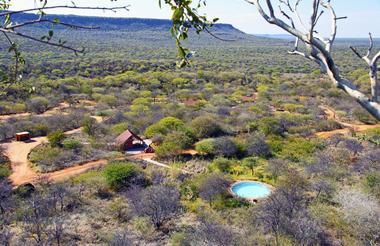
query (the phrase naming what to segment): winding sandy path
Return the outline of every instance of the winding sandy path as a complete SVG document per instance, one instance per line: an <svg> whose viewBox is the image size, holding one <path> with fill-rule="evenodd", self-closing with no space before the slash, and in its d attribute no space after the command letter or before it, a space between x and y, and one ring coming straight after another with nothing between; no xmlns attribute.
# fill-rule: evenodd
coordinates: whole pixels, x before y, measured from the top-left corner
<svg viewBox="0 0 380 246"><path fill-rule="evenodd" d="M14 173L9 177L15 187L27 183L31 183L33 184L41 182L52 182L63 181L80 174L85 172L91 169L107 165L108 161L115 160L122 160L126 158L125 156L123 157L115 158L103 159L92 161L79 165L74 166L61 170L53 172L47 173L37 173L32 170L26 165L26 169L22 174L19 169L18 171L14 170ZM139 154L128 156L128 157L140 159L148 159L152 158L154 154L147 154ZM18 172L14 177L13 175ZM13 162L12 164L12 170L13 168Z"/></svg>
<svg viewBox="0 0 380 246"><path fill-rule="evenodd" d="M31 150L37 146L47 141L47 137L36 137L27 142L20 142L14 141L2 144L5 153L9 158L11 162L11 167L13 172L9 178L15 187L26 183L38 183L42 181L48 181L52 182L65 180L71 177L85 172L90 169L106 165L111 160L121 160L126 158L124 157L97 160L78 165L61 170L49 173L37 173L29 167L27 158ZM315 133L315 136L319 138L327 138L334 134L343 133L343 134L348 133L352 130L358 132L379 127L379 125L371 125L346 123L338 120L333 110L325 106L321 106L327 115L327 118L336 121L347 128ZM154 161L151 159L156 155L153 153L142 153L128 156L133 158L142 159L152 164L167 168L173 168L165 164ZM41 115L50 115L58 110L70 106L65 103L61 103L59 106L48 111ZM0 116L0 121L10 117L25 116L30 113L26 113L24 114ZM81 131L82 127L65 132L65 134L72 134ZM103 121L103 118L99 116L91 116L99 123ZM180 169L181 171L188 172L188 171ZM193 151L189 154L194 154Z"/></svg>
<svg viewBox="0 0 380 246"><path fill-rule="evenodd" d="M39 177L43 177L46 174L39 174L34 171L29 167L28 162L28 155L32 149L41 144L47 141L47 137L36 137L27 142L17 141L14 140L10 142L3 143L2 146L4 149L4 154L10 159L11 165L12 173L9 178L15 186L28 182L31 182L35 180ZM82 127L68 131L64 134L72 134L81 131ZM97 122L102 122L103 119L100 117L94 117ZM58 175L57 177L62 177L66 174L60 173L61 176ZM69 169L68 173L71 171Z"/></svg>
<svg viewBox="0 0 380 246"><path fill-rule="evenodd" d="M330 108L326 106L320 106L320 108L324 110L327 115L327 119L333 120L346 127L346 128L334 130L332 131L319 132L314 135L318 138L327 138L335 134L346 134L352 132L350 131L359 132L364 131L370 129L379 128L380 126L379 124L375 125L369 124L355 124L343 122L337 119L335 112Z"/></svg>

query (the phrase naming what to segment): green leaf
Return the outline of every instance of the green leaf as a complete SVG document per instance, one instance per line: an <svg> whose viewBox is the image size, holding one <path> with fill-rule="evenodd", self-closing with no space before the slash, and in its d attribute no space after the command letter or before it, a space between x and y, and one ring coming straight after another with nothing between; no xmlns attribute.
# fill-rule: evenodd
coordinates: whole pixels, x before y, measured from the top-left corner
<svg viewBox="0 0 380 246"><path fill-rule="evenodd" d="M180 21L181 18L184 12L184 9L182 8L177 8L174 12L172 18L172 19L174 22L179 21Z"/></svg>
<svg viewBox="0 0 380 246"><path fill-rule="evenodd" d="M53 36L53 30L49 30L48 34L50 38L51 37Z"/></svg>
<svg viewBox="0 0 380 246"><path fill-rule="evenodd" d="M185 57L186 53L184 49L180 46L179 48L178 46L178 50L179 56L184 57Z"/></svg>
<svg viewBox="0 0 380 246"><path fill-rule="evenodd" d="M6 15L5 16L5 20L6 18L5 23L5 24L9 24L11 20L10 19L10 15L8 14Z"/></svg>
<svg viewBox="0 0 380 246"><path fill-rule="evenodd" d="M187 40L188 39L188 35L185 31L183 34L184 35L182 35L184 40Z"/></svg>

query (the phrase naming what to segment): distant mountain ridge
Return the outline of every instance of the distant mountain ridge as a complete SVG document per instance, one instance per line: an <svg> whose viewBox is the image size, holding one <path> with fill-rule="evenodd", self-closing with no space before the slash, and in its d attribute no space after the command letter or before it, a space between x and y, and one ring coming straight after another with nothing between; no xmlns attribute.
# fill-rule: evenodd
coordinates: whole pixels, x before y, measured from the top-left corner
<svg viewBox="0 0 380 246"><path fill-rule="evenodd" d="M144 18L128 17L106 17L90 16L68 15L52 15L48 14L47 17L54 20L54 19L58 18L60 22L64 22L81 26L90 26L94 27L97 26L105 30L126 30L124 29L133 30L138 30L142 28L157 28L170 29L172 22L171 20L163 19ZM27 13L20 13L15 15L14 13L13 20L21 23L22 22L31 21L36 19L36 15ZM216 24L211 28L214 29L223 30L242 34L246 34L244 32L234 27L230 24ZM64 26L57 25L57 27L62 27Z"/></svg>
<svg viewBox="0 0 380 246"><path fill-rule="evenodd" d="M170 32L173 21L162 19L103 17L68 15L47 15L47 18L53 20L58 18L60 22L67 23L79 26L100 27L94 30L80 29L75 29L56 24L52 27L52 23L41 23L34 25L29 25L20 29L25 33L37 38L47 35L48 30L53 29L55 40L61 38L71 44L80 45L84 45L91 50L94 46L98 50L103 48L110 49L123 48L123 46L128 45L156 47L176 47L175 41ZM211 28L209 28L210 32L224 40L229 40L235 42L226 42L216 38L204 32L199 35L196 34L194 29L190 29L189 38L185 43L187 47L191 48L223 46L224 47L252 45L256 46L278 45L282 46L287 45L287 41L262 37L258 37L253 35L247 34L230 24L216 24ZM22 23L32 21L36 19L36 15L27 13L19 13L12 16L12 21ZM29 43L32 50L33 43ZM0 41L5 42L1 37Z"/></svg>

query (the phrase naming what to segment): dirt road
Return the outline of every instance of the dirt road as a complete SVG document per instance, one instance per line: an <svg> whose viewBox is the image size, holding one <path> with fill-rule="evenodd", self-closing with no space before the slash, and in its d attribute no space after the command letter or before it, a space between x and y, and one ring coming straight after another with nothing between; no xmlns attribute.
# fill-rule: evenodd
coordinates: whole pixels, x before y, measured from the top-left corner
<svg viewBox="0 0 380 246"><path fill-rule="evenodd" d="M27 142L23 142L13 141L1 144L4 149L4 153L10 160L11 164L11 168L13 172L9 177L9 178L15 186L31 181L29 180L34 180L42 174L38 174L29 167L27 158L32 149L39 145L47 141L47 137L36 137ZM72 134L81 131L82 127L75 129L65 132L65 134ZM102 121L102 117L94 117L98 123Z"/></svg>
<svg viewBox="0 0 380 246"><path fill-rule="evenodd" d="M25 170L18 169L14 169L14 173L9 177L15 187L27 183L31 183L35 184L36 183L49 181L50 182L64 181L74 176L78 175L87 171L91 169L107 165L108 161L113 160L122 160L126 157L120 157L118 158L106 159L102 159L85 163L81 165L74 166L61 170L53 172L47 173L37 173L32 170L26 165L21 160L22 166ZM128 156L132 158L143 159L152 158L152 154L137 154ZM13 160L12 162L12 170L13 168Z"/></svg>
<svg viewBox="0 0 380 246"><path fill-rule="evenodd" d="M126 157L122 157L113 159L103 159L89 162L54 172L42 174L34 172L29 166L27 158L31 150L40 144L47 141L46 137L37 137L28 142L18 142L14 141L2 144L6 154L9 158L11 162L11 167L13 171L12 175L9 177L13 184L13 185L18 186L25 183L37 183L42 180L54 182L55 181L61 181L82 173L92 168L106 165L111 160L120 160ZM319 138L327 138L334 134L341 133L349 133L351 129L358 132L379 127L379 125L351 124L339 121L336 116L333 110L325 106L320 107L326 111L328 119L334 120L347 128L330 131L316 133L315 136ZM170 167L166 165L150 160L156 155L143 153L141 154L132 155L128 157L146 160L153 164L165 167ZM65 132L67 134L72 134L81 131L82 127ZM99 116L91 116L98 122L102 122L103 118ZM65 108L65 103L60 106ZM189 154L194 154L194 151L189 152ZM53 108L50 112L54 112Z"/></svg>
<svg viewBox="0 0 380 246"><path fill-rule="evenodd" d="M355 124L343 122L337 119L335 112L333 110L326 106L320 106L325 112L327 114L327 118L335 121L346 127L346 128L334 130L332 131L319 132L314 135L318 138L327 138L335 134L346 134L351 132L351 128L353 132L360 132L369 129L379 128L380 126L379 124L375 125L365 124Z"/></svg>

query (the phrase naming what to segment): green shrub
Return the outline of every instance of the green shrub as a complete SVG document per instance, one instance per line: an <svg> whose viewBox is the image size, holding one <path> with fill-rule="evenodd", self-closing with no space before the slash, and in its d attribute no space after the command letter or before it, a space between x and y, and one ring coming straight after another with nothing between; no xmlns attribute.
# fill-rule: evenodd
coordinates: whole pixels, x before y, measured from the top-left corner
<svg viewBox="0 0 380 246"><path fill-rule="evenodd" d="M215 159L214 160L211 165L216 168L221 172L222 172L226 173L230 171L232 165L232 161L226 158L220 157Z"/></svg>
<svg viewBox="0 0 380 246"><path fill-rule="evenodd" d="M81 143L79 141L72 139L67 139L62 142L63 147L66 149L77 149L81 147Z"/></svg>
<svg viewBox="0 0 380 246"><path fill-rule="evenodd" d="M42 97L33 97L28 105L30 110L36 113L43 113L47 109L49 105L49 101L46 98Z"/></svg>
<svg viewBox="0 0 380 246"><path fill-rule="evenodd" d="M155 151L156 156L160 159L163 158L168 158L180 155L182 150L179 146L173 143L164 143L156 148Z"/></svg>
<svg viewBox="0 0 380 246"><path fill-rule="evenodd" d="M192 121L190 125L193 132L196 138L200 139L202 138L213 137L219 135L221 131L221 129L219 125L215 119L210 116L203 115L196 118Z"/></svg>
<svg viewBox="0 0 380 246"><path fill-rule="evenodd" d="M368 172L364 177L363 181L363 185L366 191L371 194L375 196L379 201L380 199L380 174L376 172Z"/></svg>
<svg viewBox="0 0 380 246"><path fill-rule="evenodd" d="M340 124L337 122L333 120L324 120L326 121L321 121L317 123L316 129L318 132L323 131L329 131L337 129L341 129L342 128Z"/></svg>
<svg viewBox="0 0 380 246"><path fill-rule="evenodd" d="M115 162L106 166L103 171L103 174L105 178L107 183L110 187L114 189L118 189L128 182L131 178L135 176L137 172L137 168L134 164L127 162Z"/></svg>
<svg viewBox="0 0 380 246"><path fill-rule="evenodd" d="M105 95L100 98L100 102L108 105L112 107L116 106L118 102L117 98L115 96L111 95Z"/></svg>
<svg viewBox="0 0 380 246"><path fill-rule="evenodd" d="M17 103L13 108L14 111L19 113L20 112L25 112L26 110L26 106L25 104Z"/></svg>
<svg viewBox="0 0 380 246"><path fill-rule="evenodd" d="M302 105L292 104L285 104L284 106L285 110L287 110L291 112L295 112L302 113L306 111L307 109L306 107Z"/></svg>
<svg viewBox="0 0 380 246"><path fill-rule="evenodd" d="M267 116L269 117L263 117L259 122L259 129L266 135L274 134L275 135L279 135L283 134L284 130L283 128L280 124L280 120L274 117Z"/></svg>
<svg viewBox="0 0 380 246"><path fill-rule="evenodd" d="M279 155L286 159L291 161L298 162L304 159L309 157L316 149L322 146L322 143L313 139L309 140L301 138L291 138L283 145L283 149Z"/></svg>
<svg viewBox="0 0 380 246"><path fill-rule="evenodd" d="M0 166L0 181L2 178L6 178L7 177L11 174L11 170L8 168L4 166Z"/></svg>
<svg viewBox="0 0 380 246"><path fill-rule="evenodd" d="M205 139L201 141L200 141L195 144L195 150L201 154L212 154L214 153L214 149L212 144L214 140L212 139Z"/></svg>
<svg viewBox="0 0 380 246"><path fill-rule="evenodd" d="M117 135L121 134L122 133L126 130L128 129L128 125L127 124L123 122L124 123L115 124L117 125L112 126L111 130L112 134Z"/></svg>
<svg viewBox="0 0 380 246"><path fill-rule="evenodd" d="M149 137L153 137L159 135L167 135L169 132L174 131L179 131L186 132L187 130L184 124L180 119L173 117L168 117L164 118L158 122L148 127L145 131L145 135Z"/></svg>
<svg viewBox="0 0 380 246"><path fill-rule="evenodd" d="M51 147L55 147L63 145L62 144L62 142L66 137L65 133L62 131L54 131L47 134L47 138L51 146Z"/></svg>
<svg viewBox="0 0 380 246"><path fill-rule="evenodd" d="M258 167L259 163L258 162L258 158L256 157L247 157L242 160L243 167L244 166L250 170L251 170L251 175L253 175L254 171L255 168Z"/></svg>

